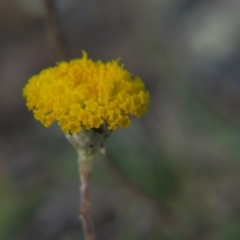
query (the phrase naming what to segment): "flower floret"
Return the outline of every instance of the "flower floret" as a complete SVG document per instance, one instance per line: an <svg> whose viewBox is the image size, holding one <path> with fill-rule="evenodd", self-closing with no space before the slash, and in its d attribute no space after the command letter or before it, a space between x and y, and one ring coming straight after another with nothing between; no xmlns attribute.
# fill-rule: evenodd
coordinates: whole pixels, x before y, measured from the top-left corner
<svg viewBox="0 0 240 240"><path fill-rule="evenodd" d="M31 78L23 90L23 94L26 99L28 109L33 111L34 117L42 123L46 127L50 126L55 120L65 133L76 133L81 131L81 126L87 129L98 128L103 124L107 124L109 130L115 130L118 126L127 127L131 121L129 115L134 115L139 117L146 113L149 102L149 94L139 76L133 79L131 74L119 64L119 60L115 60L105 63L99 61L95 62L88 58L87 54L83 51L83 57L67 62L62 62L53 67L44 70Z"/></svg>

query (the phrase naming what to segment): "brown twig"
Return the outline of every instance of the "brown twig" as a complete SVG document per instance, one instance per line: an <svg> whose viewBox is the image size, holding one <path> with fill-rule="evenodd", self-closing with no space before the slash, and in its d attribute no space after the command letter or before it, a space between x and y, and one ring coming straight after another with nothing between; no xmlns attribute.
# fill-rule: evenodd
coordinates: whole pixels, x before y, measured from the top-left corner
<svg viewBox="0 0 240 240"><path fill-rule="evenodd" d="M80 203L80 218L82 222L84 234L86 240L96 240L93 224L93 223L90 210L91 204L90 196L89 192L89 188L91 175L91 169L87 167L88 168L85 168L81 166L80 169L80 180L81 178L80 189L81 196Z"/></svg>
<svg viewBox="0 0 240 240"><path fill-rule="evenodd" d="M67 53L66 40L60 26L59 20L57 12L56 4L54 0L43 0L44 5L46 14L45 15L47 26L48 33L50 41L51 41L54 48L54 52L57 58L57 59L62 60L67 58Z"/></svg>

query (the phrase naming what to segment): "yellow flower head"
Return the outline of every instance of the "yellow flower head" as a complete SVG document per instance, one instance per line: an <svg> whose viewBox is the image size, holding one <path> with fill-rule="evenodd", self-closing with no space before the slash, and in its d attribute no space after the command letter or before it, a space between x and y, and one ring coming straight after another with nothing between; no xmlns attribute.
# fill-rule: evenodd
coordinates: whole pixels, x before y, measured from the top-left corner
<svg viewBox="0 0 240 240"><path fill-rule="evenodd" d="M64 133L76 133L80 132L82 126L88 129L99 128L103 123L107 124L109 130L114 130L119 126L126 127L130 124L130 119L129 115L141 116L147 112L147 106L149 102L149 94L146 90L142 80L138 77L132 78L131 74L120 65L118 60L114 60L110 62L104 63L100 61L95 62L88 58L87 54L83 51L83 58L72 60L68 62L60 62L54 67L44 70L31 78L23 90L23 94L26 99L28 109L33 111L34 117L42 123L46 127L50 126L56 119Z"/></svg>

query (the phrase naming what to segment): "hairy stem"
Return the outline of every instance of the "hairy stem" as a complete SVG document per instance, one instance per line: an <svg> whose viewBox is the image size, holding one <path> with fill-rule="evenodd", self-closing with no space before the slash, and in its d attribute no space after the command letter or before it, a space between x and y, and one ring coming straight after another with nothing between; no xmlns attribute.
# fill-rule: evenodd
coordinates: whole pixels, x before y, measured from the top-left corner
<svg viewBox="0 0 240 240"><path fill-rule="evenodd" d="M80 178L80 192L81 196L80 201L80 218L82 222L83 231L85 236L85 240L96 240L91 213L91 206L90 191L89 189L92 169L90 164L85 164L85 162L81 159L79 160L79 164L80 170L79 168Z"/></svg>
<svg viewBox="0 0 240 240"><path fill-rule="evenodd" d="M104 125L100 129L96 130L97 129L88 130L83 127L79 133L71 134L66 134L67 138L72 145L77 151L78 155L78 160L80 179L81 183L80 188L81 199L80 200L80 218L82 221L83 227L83 231L85 235L85 240L96 240L91 213L91 206L90 195L89 191L91 175L92 171L93 159L97 152L101 149L110 133L108 129Z"/></svg>

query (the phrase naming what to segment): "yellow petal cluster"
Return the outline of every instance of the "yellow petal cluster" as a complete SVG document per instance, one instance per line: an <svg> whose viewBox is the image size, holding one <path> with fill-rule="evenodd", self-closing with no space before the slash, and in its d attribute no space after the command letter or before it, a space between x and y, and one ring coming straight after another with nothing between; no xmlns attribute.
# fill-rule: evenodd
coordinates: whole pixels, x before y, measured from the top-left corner
<svg viewBox="0 0 240 240"><path fill-rule="evenodd" d="M103 123L107 124L109 130L115 130L118 126L122 127L126 127L130 124L130 119L129 115L141 116L147 112L147 106L149 102L149 94L146 90L142 80L138 77L132 78L131 74L120 65L118 60L114 60L106 63L99 61L95 62L89 58L84 51L82 58L72 60L68 62L59 62L57 66L46 69L31 78L23 90L23 94L26 99L28 109L33 111L34 117L42 123L46 127L50 126L56 119L64 133L76 133L81 131L83 125L86 129L99 128Z"/></svg>

